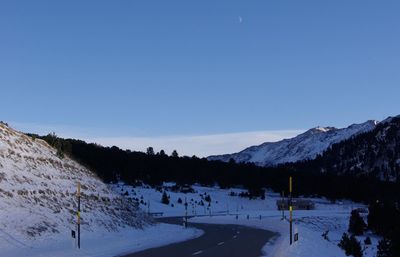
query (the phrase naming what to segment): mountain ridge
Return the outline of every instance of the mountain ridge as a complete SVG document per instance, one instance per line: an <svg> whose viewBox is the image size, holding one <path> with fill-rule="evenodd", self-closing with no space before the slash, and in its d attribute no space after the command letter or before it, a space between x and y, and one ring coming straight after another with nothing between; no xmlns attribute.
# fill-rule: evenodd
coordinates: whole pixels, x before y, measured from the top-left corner
<svg viewBox="0 0 400 257"><path fill-rule="evenodd" d="M399 181L400 175L400 116L396 116L387 118L378 124L376 128L370 131L348 139L333 145L322 154L313 160L296 163L292 165L286 165L296 170L311 170L317 172L339 175L364 176L377 178L382 181L390 181L394 182Z"/></svg>
<svg viewBox="0 0 400 257"><path fill-rule="evenodd" d="M267 167L286 163L290 163L305 160L310 160L314 159L320 154L321 154L332 145L362 133L370 131L376 127L379 122L375 120L370 120L359 124L353 124L345 128L325 127L318 126L310 129L294 138L286 139L276 142L266 142L259 145L249 147L237 153L212 156L207 157L208 160L218 160L228 162L232 159L238 163L253 163L259 166Z"/></svg>

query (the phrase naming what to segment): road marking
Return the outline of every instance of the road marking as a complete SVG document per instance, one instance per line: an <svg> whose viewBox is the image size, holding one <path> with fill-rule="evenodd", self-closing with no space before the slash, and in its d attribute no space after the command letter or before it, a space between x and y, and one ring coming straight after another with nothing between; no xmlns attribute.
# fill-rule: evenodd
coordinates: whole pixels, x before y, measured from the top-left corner
<svg viewBox="0 0 400 257"><path fill-rule="evenodd" d="M199 250L201 251L198 251L192 254L193 255L197 255L202 253L204 251Z"/></svg>
<svg viewBox="0 0 400 257"><path fill-rule="evenodd" d="M221 242L217 244L219 245L219 246L224 244L224 242Z"/></svg>

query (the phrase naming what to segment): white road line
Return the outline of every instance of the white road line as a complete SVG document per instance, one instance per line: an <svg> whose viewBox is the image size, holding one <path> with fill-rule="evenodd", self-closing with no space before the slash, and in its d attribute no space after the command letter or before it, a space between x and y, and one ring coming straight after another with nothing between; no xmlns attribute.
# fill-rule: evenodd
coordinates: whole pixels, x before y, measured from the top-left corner
<svg viewBox="0 0 400 257"><path fill-rule="evenodd" d="M198 251L192 254L193 255L197 255L202 253L204 251L199 250L201 251Z"/></svg>
<svg viewBox="0 0 400 257"><path fill-rule="evenodd" d="M219 246L224 244L224 242L221 242L217 244L219 245Z"/></svg>

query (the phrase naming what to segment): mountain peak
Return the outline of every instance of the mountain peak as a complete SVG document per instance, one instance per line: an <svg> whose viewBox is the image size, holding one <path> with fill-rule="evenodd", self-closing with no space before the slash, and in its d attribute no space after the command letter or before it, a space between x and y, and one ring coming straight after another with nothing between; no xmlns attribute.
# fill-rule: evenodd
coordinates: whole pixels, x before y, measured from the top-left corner
<svg viewBox="0 0 400 257"><path fill-rule="evenodd" d="M237 153L218 156L211 156L207 158L210 160L220 160L226 162L233 158L236 162L249 162L254 163L259 166L272 166L280 164L312 159L316 158L317 155L322 153L326 150L333 144L337 143L350 138L356 135L370 131L374 129L379 122L374 120L370 120L360 124L353 124L345 128L338 129L338 128L327 126L328 127L317 126L293 138L271 143L264 143L260 145L247 148L242 151Z"/></svg>
<svg viewBox="0 0 400 257"><path fill-rule="evenodd" d="M307 131L306 134L307 132L312 133L321 133L321 132L323 133L336 130L338 129L334 127L326 127L318 126L316 127L315 127Z"/></svg>

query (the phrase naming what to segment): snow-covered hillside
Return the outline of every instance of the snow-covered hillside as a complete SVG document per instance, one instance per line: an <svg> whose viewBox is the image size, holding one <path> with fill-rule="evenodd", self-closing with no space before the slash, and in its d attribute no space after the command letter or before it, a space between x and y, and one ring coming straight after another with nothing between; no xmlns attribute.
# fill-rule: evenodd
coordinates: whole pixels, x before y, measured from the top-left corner
<svg viewBox="0 0 400 257"><path fill-rule="evenodd" d="M254 163L259 166L273 166L278 164L294 162L301 160L314 159L317 155L322 153L333 144L337 143L359 134L370 131L375 128L378 123L379 122L371 120L361 124L354 124L346 128L339 129L332 127L317 127L309 130L302 134L290 139L286 139L272 143L268 142L257 146L250 147L238 153L215 156L208 157L208 160L219 160L227 162L231 159L235 160L237 163L244 162L249 162Z"/></svg>
<svg viewBox="0 0 400 257"><path fill-rule="evenodd" d="M48 145L44 140L34 139L12 129L4 123L0 123L0 235L1 241L11 245L24 246L23 241L51 237L55 234L64 233L68 235L75 225L77 206L76 190L78 181L82 184L81 190L82 194L81 203L82 231L94 231L98 229L104 229L110 231L115 231L125 227L132 227L139 228L150 222L146 214L140 211L135 203L119 196L112 191L90 171L66 156L61 158L56 155L56 150Z"/></svg>

